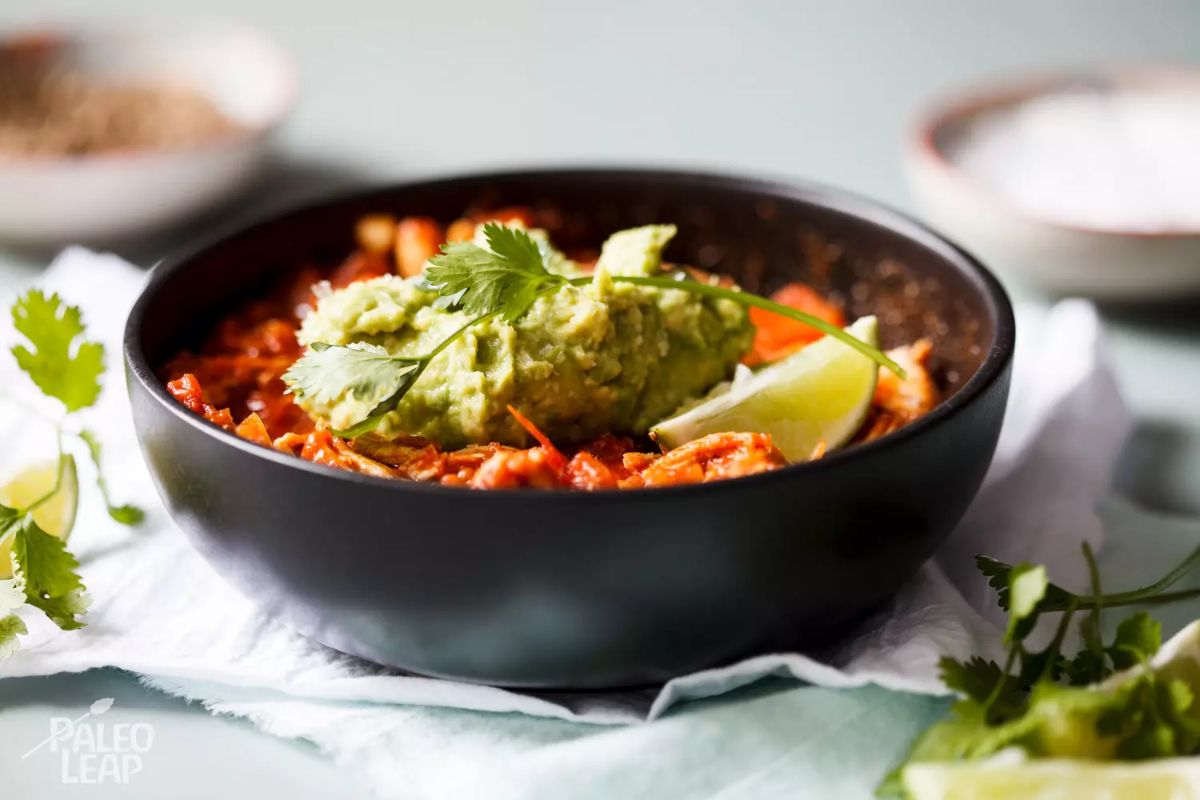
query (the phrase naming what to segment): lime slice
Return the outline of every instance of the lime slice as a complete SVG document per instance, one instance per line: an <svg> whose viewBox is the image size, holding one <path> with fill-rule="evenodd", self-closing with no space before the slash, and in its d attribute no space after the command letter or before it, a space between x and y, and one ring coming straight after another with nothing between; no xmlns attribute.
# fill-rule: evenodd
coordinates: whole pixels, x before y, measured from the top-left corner
<svg viewBox="0 0 1200 800"><path fill-rule="evenodd" d="M877 365L869 358L828 335L787 358L729 386L727 390L653 427L651 433L660 444L672 448L709 434L732 431L770 434L785 457L792 462L809 460L820 447L831 450L844 444L859 430L870 408L877 378ZM873 348L878 346L878 325L875 316L862 317L845 330Z"/></svg>
<svg viewBox="0 0 1200 800"><path fill-rule="evenodd" d="M1065 800L1194 800L1200 797L1200 758L1179 758L1134 762L1102 762L1064 759L1049 759L1025 762L1009 753L1002 753L987 761L952 763L916 763L904 768L903 784L910 800Z"/></svg>
<svg viewBox="0 0 1200 800"><path fill-rule="evenodd" d="M59 490L53 497L33 511L33 517L39 527L48 533L66 540L72 529L77 509L78 489L76 466L73 458L67 454L64 458L62 482ZM58 465L56 461L41 462L25 467L0 488L0 503L11 508L21 508L31 504L53 489L57 477ZM11 537L0 546L0 579L11 578Z"/></svg>

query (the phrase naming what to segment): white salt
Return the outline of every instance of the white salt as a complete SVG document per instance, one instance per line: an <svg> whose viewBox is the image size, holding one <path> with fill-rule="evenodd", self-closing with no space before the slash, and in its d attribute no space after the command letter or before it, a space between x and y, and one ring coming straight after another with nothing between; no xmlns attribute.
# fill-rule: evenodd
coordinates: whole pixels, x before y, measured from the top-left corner
<svg viewBox="0 0 1200 800"><path fill-rule="evenodd" d="M947 147L950 158L976 180L1024 213L1071 225L1147 232L1200 229L1200 90L1106 89L1065 90L978 115Z"/></svg>

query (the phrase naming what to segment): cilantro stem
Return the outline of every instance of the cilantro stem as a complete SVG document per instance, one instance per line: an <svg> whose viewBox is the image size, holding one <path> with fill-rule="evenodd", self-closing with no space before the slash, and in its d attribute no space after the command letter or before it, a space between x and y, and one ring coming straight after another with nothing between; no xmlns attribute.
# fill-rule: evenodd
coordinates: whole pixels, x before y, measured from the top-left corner
<svg viewBox="0 0 1200 800"><path fill-rule="evenodd" d="M1160 579L1148 585L1119 593L1103 594L1097 591L1088 596L1067 593L1070 601L1076 603L1079 609L1095 609L1099 607L1117 607L1141 604L1161 604L1194 597L1200 597L1200 588L1167 593L1163 591L1185 576L1200 562L1200 547L1196 547L1187 557ZM1046 603L1040 610L1045 612L1064 611L1068 606L1061 603Z"/></svg>
<svg viewBox="0 0 1200 800"><path fill-rule="evenodd" d="M1013 643L1009 648L1002 673L996 684L982 705L982 711L985 718L992 707L1001 695L1011 675L1010 674L1015 664L1020 647L1019 643Z"/></svg>
<svg viewBox="0 0 1200 800"><path fill-rule="evenodd" d="M468 330L476 325L501 314L503 310L496 310L475 317L467 322L445 338L426 355L417 358L426 364L447 348L451 343L462 335ZM421 368L423 369L424 363Z"/></svg>
<svg viewBox="0 0 1200 800"><path fill-rule="evenodd" d="M1159 580L1144 587L1110 595L1100 598L1102 601L1110 604L1135 602L1160 593L1186 575L1200 560L1200 547L1197 547L1179 564ZM1083 598L1093 600L1097 598Z"/></svg>
<svg viewBox="0 0 1200 800"><path fill-rule="evenodd" d="M21 515L29 514L50 500L60 491L65 470L66 461L63 450L61 431L56 430L57 461L55 482L49 491L24 508L18 510Z"/></svg>
<svg viewBox="0 0 1200 800"><path fill-rule="evenodd" d="M66 459L63 449L61 431L55 426L56 434L57 456L55 482L50 490L25 507L17 509L13 520L20 520L27 516L54 497L60 491L66 464ZM6 528L0 535L0 545L8 539L15 534L18 526L14 524Z"/></svg>
<svg viewBox="0 0 1200 800"><path fill-rule="evenodd" d="M501 314L503 310L494 310L472 318L444 338L428 353L416 356L393 356L391 360L416 364L416 368L396 392L375 406L367 417L347 429L332 431L338 436L347 439L353 439L375 429L384 416L396 408L402 398L420 377L431 362L451 344L474 326Z"/></svg>
<svg viewBox="0 0 1200 800"><path fill-rule="evenodd" d="M1092 596L1098 599L1086 622L1090 620L1091 628L1087 628L1086 624L1081 624L1081 629L1086 647L1098 657L1103 658L1103 646L1100 639L1103 605L1103 595L1098 565L1093 551L1088 541L1082 541L1081 548L1088 570Z"/></svg>
<svg viewBox="0 0 1200 800"><path fill-rule="evenodd" d="M1114 595L1105 596L1100 598L1079 598L1079 608L1093 608L1097 602L1102 602L1106 608L1121 607L1133 605L1164 605L1182 600L1200 598L1200 588L1158 594L1149 596L1126 599L1114 602L1113 599Z"/></svg>
<svg viewBox="0 0 1200 800"><path fill-rule="evenodd" d="M905 370L881 351L854 337L841 328L813 315L748 292L680 278L668 277L611 275L613 281L654 288L683 290L701 296L732 301L744 306L756 307L806 324L841 341L903 379L907 377ZM593 280L589 277L569 280L571 286L585 286Z"/></svg>
<svg viewBox="0 0 1200 800"><path fill-rule="evenodd" d="M1072 602L1060 620L1054 636L1046 651L1048 655L1037 681L1053 679L1055 667L1061 654L1061 648L1070 624L1078 607L1078 603Z"/></svg>
<svg viewBox="0 0 1200 800"><path fill-rule="evenodd" d="M1103 602L1103 597L1101 586L1098 566L1094 552L1088 542L1083 541L1081 547L1087 566L1092 594L1097 600L1094 611L1098 624Z"/></svg>

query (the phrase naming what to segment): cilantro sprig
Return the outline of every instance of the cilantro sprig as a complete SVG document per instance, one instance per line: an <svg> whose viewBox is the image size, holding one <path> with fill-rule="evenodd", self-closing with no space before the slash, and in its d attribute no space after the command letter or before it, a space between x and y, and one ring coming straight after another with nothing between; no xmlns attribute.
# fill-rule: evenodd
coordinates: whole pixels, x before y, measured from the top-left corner
<svg viewBox="0 0 1200 800"><path fill-rule="evenodd" d="M33 513L64 491L64 474L74 457L63 448L64 436L84 447L96 466L98 487L112 519L133 526L143 519L143 511L135 506L113 504L102 470L101 442L94 432L67 424L73 413L94 405L101 394L100 380L104 370L104 349L101 343L88 340L80 308L66 304L57 296L34 289L19 297L10 310L15 330L25 339L10 349L18 365L43 394L62 403L65 415L49 420L56 431L57 446L55 483L47 492L21 508L0 504L0 545L8 545L13 577L0 580L0 659L8 656L19 647L18 637L28 631L17 611L25 605L39 610L64 631L81 628L88 603L85 586L79 574L79 563L61 539L40 528Z"/></svg>
<svg viewBox="0 0 1200 800"><path fill-rule="evenodd" d="M539 297L570 287L587 286L592 277L568 278L547 270L542 246L524 230L491 222L482 226L487 248L468 242L447 242L430 262L423 277L424 287L439 294L437 306L464 312L472 318L426 354L406 357L376 353L368 358L359 347L315 343L282 377L296 397L334 397L347 394L372 408L362 420L338 434L350 439L374 429L386 414L395 409L408 390L415 384L430 361L476 324L498 316L512 323L520 319ZM653 276L611 275L611 281L653 288L680 290L711 299L728 300L744 306L764 309L809 325L841 341L904 378L904 370L880 350L861 341L839 327L810 314L739 289L709 284L692 279L685 271Z"/></svg>
<svg viewBox="0 0 1200 800"><path fill-rule="evenodd" d="M536 241L523 230L488 222L484 227L487 249L470 242L453 242L441 246L442 254L432 258L424 276L425 284L445 298L447 305L473 315L500 314L506 321L514 322L524 315L544 290L555 290L571 284L568 279L546 269L541 248Z"/></svg>
<svg viewBox="0 0 1200 800"><path fill-rule="evenodd" d="M947 719L936 723L917 739L905 763L892 772L878 789L879 797L905 797L901 771L908 762L951 761L984 758L1008 747L1020 747L1033 757L1078 757L1136 759L1200 754L1200 703L1190 682L1175 674L1160 674L1149 667L1162 642L1162 626L1145 611L1138 611L1121 620L1108 644L1103 640L1100 621L1103 611L1130 605L1155 605L1200 597L1200 589L1166 591L1200 563L1199 547L1156 582L1124 592L1103 593L1093 551L1086 543L1082 547L1091 580L1090 594L1077 594L1050 582L1044 567L1023 563L1013 565L978 555L977 566L997 594L997 602L1010 615L1003 639L1007 650L1004 666L978 656L963 662L946 656L938 663L943 684L960 696ZM1061 613L1051 642L1040 650L1029 647L1028 640L1042 614ZM1063 652L1065 636L1077 613L1087 611L1079 626L1082 649L1069 659Z"/></svg>
<svg viewBox="0 0 1200 800"><path fill-rule="evenodd" d="M56 294L46 295L38 290L31 290L17 300L11 311L14 328L28 340L28 346L21 344L14 346L11 351L18 364L44 394L62 402L68 413L93 405L100 394L100 377L103 372L103 345L83 339L84 329L81 312L77 307L64 305Z"/></svg>

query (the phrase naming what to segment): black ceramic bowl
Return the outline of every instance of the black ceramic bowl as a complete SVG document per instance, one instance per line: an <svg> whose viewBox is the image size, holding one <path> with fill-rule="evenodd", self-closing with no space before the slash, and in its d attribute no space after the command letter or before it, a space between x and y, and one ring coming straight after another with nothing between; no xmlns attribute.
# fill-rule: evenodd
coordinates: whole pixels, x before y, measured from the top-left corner
<svg viewBox="0 0 1200 800"><path fill-rule="evenodd" d="M129 318L125 344L130 391L140 443L166 506L200 551L239 589L295 629L344 652L421 674L518 687L589 688L645 685L756 653L804 648L829 639L889 598L949 534L975 494L992 457L1006 402L1014 337L1012 309L1001 287L975 259L922 226L873 203L824 188L697 174L633 170L554 170L471 176L400 185L302 208L232 235L157 270ZM481 491L378 479L320 466L243 441L185 410L168 395L155 371L181 347L195 346L218 318L303 262L336 262L352 248L354 221L363 213L424 214L450 221L466 207L523 204L550 207L562 215L559 235L575 245L597 244L614 229L653 222L675 222L681 230L668 258L729 273L749 289L766 292L787 281L807 280L843 298L852 314L878 313L885 346L928 335L935 341L935 372L947 397L933 413L885 439L766 474L704 485L620 492Z"/></svg>

